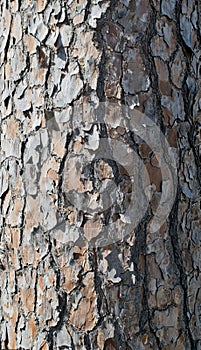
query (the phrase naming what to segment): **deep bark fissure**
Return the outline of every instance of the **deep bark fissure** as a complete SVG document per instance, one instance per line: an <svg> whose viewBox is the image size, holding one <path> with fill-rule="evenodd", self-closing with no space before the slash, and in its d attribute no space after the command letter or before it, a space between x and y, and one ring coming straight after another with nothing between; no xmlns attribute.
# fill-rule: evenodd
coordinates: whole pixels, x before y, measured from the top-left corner
<svg viewBox="0 0 201 350"><path fill-rule="evenodd" d="M178 204L181 193L178 188L178 190L177 195L170 216L169 232L171 239L173 249L174 259L174 260L179 272L180 285L182 286L183 292L183 319L185 323L186 331L187 331L191 346L192 349L196 349L196 343L193 339L190 329L189 324L189 320L188 316L189 312L188 301L188 292L187 275L186 275L184 267L182 263L182 259L181 252L179 247L178 232Z"/></svg>

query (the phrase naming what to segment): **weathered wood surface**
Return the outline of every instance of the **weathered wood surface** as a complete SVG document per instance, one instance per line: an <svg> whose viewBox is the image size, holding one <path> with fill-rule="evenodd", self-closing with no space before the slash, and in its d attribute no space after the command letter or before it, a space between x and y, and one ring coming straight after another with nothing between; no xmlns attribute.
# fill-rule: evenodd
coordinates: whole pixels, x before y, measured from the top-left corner
<svg viewBox="0 0 201 350"><path fill-rule="evenodd" d="M1 239L0 244L1 326L0 349L62 349L83 350L98 349L102 350L167 349L185 350L201 349L201 267L200 168L201 96L200 79L201 13L199 0L138 0L102 1L96 0L56 1L0 0L0 112L1 120L0 215ZM165 187L157 155L146 142L132 132L118 111L120 105L127 106L131 111L136 110L149 117L161 131L175 156L178 175L174 201L171 212L156 232L150 229L150 220L155 214ZM111 140L116 140L134 150L142 161L150 178L145 197L136 196L137 204L144 206L143 197L150 200L146 213L134 230L120 240L118 234L122 232L129 219L124 213L124 204L129 202L132 181L128 173L113 160L102 159L93 161L93 154L100 146L100 138L106 134L112 147ZM100 124L94 122L94 110L105 102L109 103L109 111ZM114 221L115 233L110 242L97 240L105 224L108 235ZM131 158L119 148L120 161ZM116 194L119 208L110 206ZM146 177L139 165L139 179ZM87 207L92 211L88 215L83 211ZM116 180L116 188L111 186Z"/></svg>

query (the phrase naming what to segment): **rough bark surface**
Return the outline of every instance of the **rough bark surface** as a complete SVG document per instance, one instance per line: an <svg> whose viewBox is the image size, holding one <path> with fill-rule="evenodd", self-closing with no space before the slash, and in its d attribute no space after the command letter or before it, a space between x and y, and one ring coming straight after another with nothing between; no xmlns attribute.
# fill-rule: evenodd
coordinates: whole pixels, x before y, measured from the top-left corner
<svg viewBox="0 0 201 350"><path fill-rule="evenodd" d="M201 11L200 2L191 0L107 0L54 1L40 0L0 0L0 94L1 116L0 219L1 235L0 240L1 328L0 349L27 349L118 350L151 349L184 350L201 349L201 260L200 173L201 91L200 83ZM152 149L139 137L130 132L122 117L116 117L112 108L109 113L113 127L109 128L107 118L104 124L93 123L94 108L105 101L117 106L121 104L145 114L159 127L175 153L177 163L178 181L175 200L170 214L157 232L151 232L149 223L156 210L163 188L160 166ZM123 142L136 151L148 171L151 187L150 202L143 219L129 235L108 244L101 244L97 239L105 223L116 222L116 230L123 230L126 219L123 215L123 203L129 200L130 179L125 171L113 161L101 160L93 162L92 151L98 149L100 140L104 135ZM119 197L118 210L105 204L112 179L116 182ZM85 215L83 208L87 204L92 209L107 207L100 215ZM91 165L80 170L86 159ZM76 207L65 197L70 194ZM82 124L78 118L82 110Z"/></svg>

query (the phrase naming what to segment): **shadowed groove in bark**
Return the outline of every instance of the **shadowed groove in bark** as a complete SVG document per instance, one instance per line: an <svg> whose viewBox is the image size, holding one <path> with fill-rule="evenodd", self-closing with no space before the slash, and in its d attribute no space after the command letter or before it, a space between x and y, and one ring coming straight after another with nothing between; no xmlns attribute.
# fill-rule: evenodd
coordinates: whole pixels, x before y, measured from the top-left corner
<svg viewBox="0 0 201 350"><path fill-rule="evenodd" d="M87 4L85 10L84 18L84 22L87 21L89 14L90 14L91 0L87 0Z"/></svg>
<svg viewBox="0 0 201 350"><path fill-rule="evenodd" d="M59 313L59 320L56 326L50 327L48 333L48 337L47 339L49 344L49 348L50 350L54 350L54 334L60 330L61 330L63 324L66 316L67 310L67 297L66 293L62 291L58 293L58 299L59 303L58 307Z"/></svg>
<svg viewBox="0 0 201 350"><path fill-rule="evenodd" d="M171 239L173 249L174 259L174 260L179 272L180 285L182 286L183 292L183 318L185 325L186 331L188 335L192 349L196 349L196 343L193 339L190 328L189 323L189 318L188 316L189 312L188 297L188 293L187 276L184 267L182 263L182 259L181 252L179 247L178 234L178 205L181 194L181 193L178 187L177 195L170 216L169 232Z"/></svg>
<svg viewBox="0 0 201 350"><path fill-rule="evenodd" d="M176 13L177 23L176 21L177 29L177 35L178 41L181 46L184 53L184 57L186 62L186 71L184 79L182 86L182 92L184 104L185 114L185 120L189 123L191 128L190 129L188 141L193 151L195 158L196 164L197 162L197 154L195 147L194 148L193 136L195 129L193 123L192 125L191 117L193 113L193 105L195 101L194 98L196 95L196 91L199 87L199 83L196 82L197 78L199 79L199 77L196 77L195 73L191 67L193 51L189 50L189 48L185 43L181 35L180 20L179 22L180 15L182 8L182 1L180 0L176 2ZM194 85L189 88L187 82L187 80L190 76L193 81ZM200 178L199 174L198 173L198 182ZM199 169L199 165L197 168Z"/></svg>
<svg viewBox="0 0 201 350"><path fill-rule="evenodd" d="M21 220L20 235L20 244L22 244L23 237L23 233L25 222L25 215L26 201L26 197L24 197L24 204L21 216ZM24 141L22 141L21 146L21 157L22 167L20 175L23 175L24 171L24 157L25 151L27 140L27 139Z"/></svg>
<svg viewBox="0 0 201 350"><path fill-rule="evenodd" d="M166 127L163 121L163 115L161 107L161 94L159 90L158 83L158 76L157 74L153 56L151 50L151 40L156 33L156 29L155 27L156 23L157 15L156 11L153 6L152 1L150 1L150 10L149 21L144 35L143 33L140 38L140 44L141 52L147 72L149 76L151 82L151 86L153 91L154 102L154 115L153 117L156 124L160 125L161 131L165 134ZM149 117L152 118L151 114Z"/></svg>
<svg viewBox="0 0 201 350"><path fill-rule="evenodd" d="M70 143L72 139L72 133L68 133L67 136L66 140L65 149L66 150L64 155L60 164L59 173L58 171L59 176L58 189L58 206L62 205L63 199L62 182L63 184L63 174L65 166L66 159L68 154L68 150Z"/></svg>
<svg viewBox="0 0 201 350"><path fill-rule="evenodd" d="M84 339L84 344L86 348L86 350L91 350L91 344L90 339L88 334L85 334Z"/></svg>
<svg viewBox="0 0 201 350"><path fill-rule="evenodd" d="M99 49L102 49L102 53L101 60L99 64L99 75L97 83L97 95L101 103L105 101L105 82L106 70L105 66L107 61L106 57L105 50L102 37L101 30L101 24L99 29L98 27L98 30L95 36L95 38L98 43Z"/></svg>

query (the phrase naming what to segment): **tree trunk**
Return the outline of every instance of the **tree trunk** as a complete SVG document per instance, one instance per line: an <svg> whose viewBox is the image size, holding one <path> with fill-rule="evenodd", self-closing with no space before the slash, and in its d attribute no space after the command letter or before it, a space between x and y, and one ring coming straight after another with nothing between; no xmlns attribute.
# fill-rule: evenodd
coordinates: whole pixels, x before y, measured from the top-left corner
<svg viewBox="0 0 201 350"><path fill-rule="evenodd" d="M201 18L199 1L187 0L123 0L117 1L83 0L79 1L15 0L11 1L1 0L0 95L1 115L0 221L1 229L0 264L1 294L1 349L66 349L79 350L190 349L201 349L201 282L200 157L200 121L201 97L200 76Z"/></svg>

